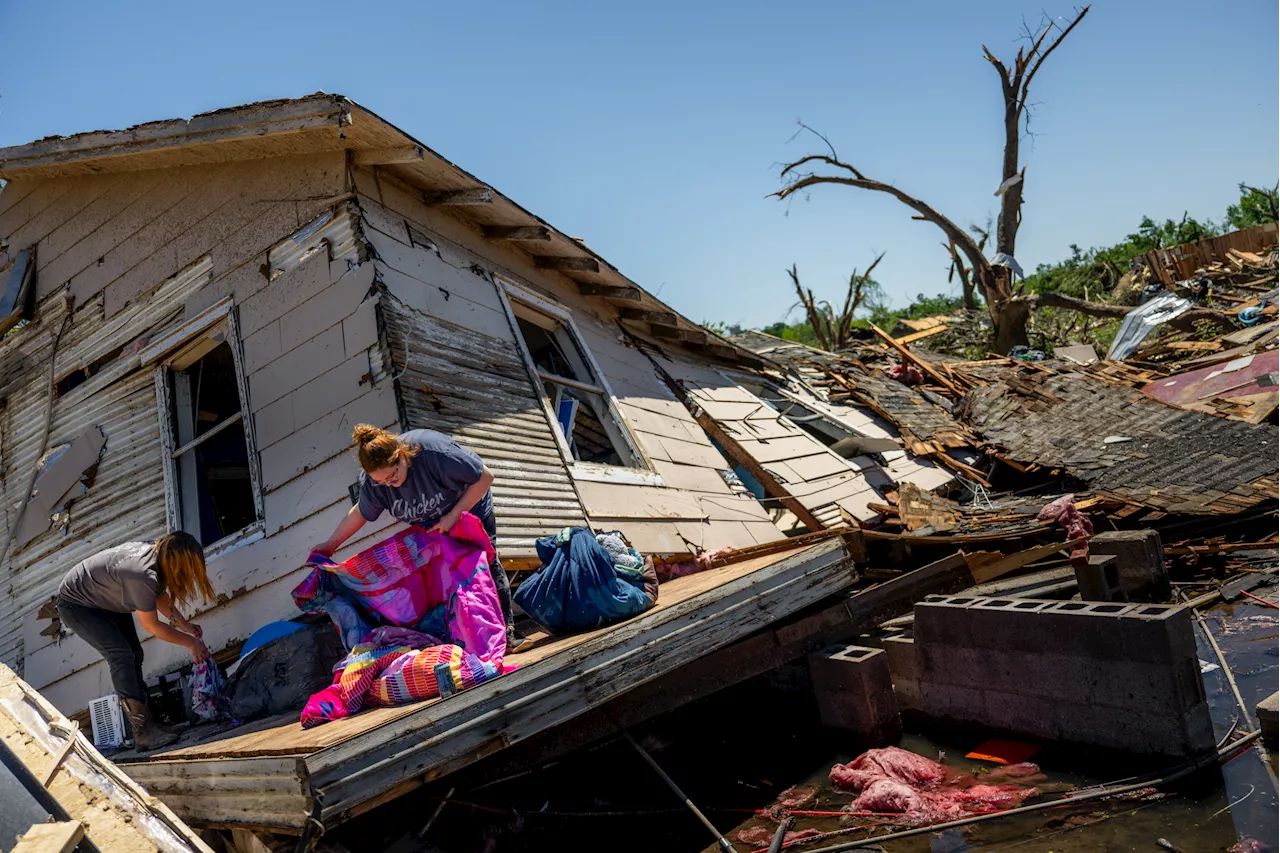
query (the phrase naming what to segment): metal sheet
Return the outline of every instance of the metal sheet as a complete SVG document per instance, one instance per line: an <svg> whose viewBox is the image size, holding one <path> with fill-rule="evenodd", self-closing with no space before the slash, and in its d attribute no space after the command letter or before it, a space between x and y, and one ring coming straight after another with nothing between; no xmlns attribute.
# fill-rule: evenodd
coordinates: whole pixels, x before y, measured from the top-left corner
<svg viewBox="0 0 1280 853"><path fill-rule="evenodd" d="M499 533L497 545L502 554L517 557L534 556L534 538L551 534L566 526L586 526L586 518L561 453L514 339L502 340L471 331L420 313L391 298L381 300L381 318L395 375L398 400L405 428L428 428L442 431L481 456L495 474L494 501Z"/></svg>
<svg viewBox="0 0 1280 853"><path fill-rule="evenodd" d="M180 323L182 304L210 279L211 263L206 257L159 286L151 298L135 303L109 320L105 318L101 295L75 313L58 342L56 375L73 371L125 345L121 357L68 393L53 400L48 447L70 441L94 425L101 428L107 439L92 486L69 505L69 523L49 530L8 555L0 573L7 594L0 597L0 659L22 674L28 650L24 648L23 616L52 596L67 568L96 551L123 541L161 535L165 532L164 491L160 452L160 431L151 371L138 368L138 355L127 347L143 336L162 334ZM39 454L49 397L48 362L52 341L62 324L65 308L60 295L46 299L38 312L40 323L18 331L0 345L0 361L29 356L33 365L24 384L10 394L0 437L0 464L4 465L0 494L5 510L5 537Z"/></svg>

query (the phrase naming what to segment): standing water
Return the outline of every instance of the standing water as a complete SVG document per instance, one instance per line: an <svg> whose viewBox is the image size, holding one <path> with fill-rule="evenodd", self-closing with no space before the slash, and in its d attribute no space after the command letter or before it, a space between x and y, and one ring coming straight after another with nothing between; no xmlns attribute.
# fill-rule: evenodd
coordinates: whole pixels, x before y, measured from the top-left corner
<svg viewBox="0 0 1280 853"><path fill-rule="evenodd" d="M491 779L482 763L345 825L333 835L350 850L400 853L501 853L523 851L692 852L717 849L710 836L627 743L615 737L506 780ZM781 797L800 812L838 812L855 798L829 781L831 766L852 760L863 749L850 734L821 726L802 663L735 686L634 729L635 736L741 853L765 849L777 823L755 812L778 804ZM1006 816L946 832L931 832L883 845L887 853L956 853L967 850L1072 853L1079 851L1157 851L1157 838L1187 853L1228 850L1243 838L1254 838L1277 850L1277 796L1273 780L1275 753L1265 766L1257 751L1248 748L1231 762L1160 791ZM1205 615L1250 708L1277 689L1277 611L1256 603L1217 606ZM1031 758L1046 776L1034 805L1082 788L1168 770L1132 756L1060 748L1048 743ZM900 746L956 771L984 776L996 765L963 757L989 736L973 730L916 725L910 722ZM786 850L804 851L875 836L900 827L896 818L856 818L826 814L797 814L792 832L834 833L861 821L883 826L789 845ZM1204 681L1218 737L1225 737L1241 712L1211 647L1199 636ZM440 813L423 839L414 838L438 807Z"/></svg>

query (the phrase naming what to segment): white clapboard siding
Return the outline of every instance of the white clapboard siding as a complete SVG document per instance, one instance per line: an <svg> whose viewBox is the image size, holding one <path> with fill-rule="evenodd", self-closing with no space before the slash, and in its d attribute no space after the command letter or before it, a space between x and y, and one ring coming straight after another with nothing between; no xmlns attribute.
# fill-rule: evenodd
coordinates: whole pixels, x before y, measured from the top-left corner
<svg viewBox="0 0 1280 853"><path fill-rule="evenodd" d="M717 424L825 526L838 526L842 523L841 508L858 520L873 520L879 514L868 507L869 503L884 503L883 496L868 482L856 465L834 453L820 441L751 392L726 377L713 378L709 371L700 371L697 379L685 378L682 383L691 396Z"/></svg>

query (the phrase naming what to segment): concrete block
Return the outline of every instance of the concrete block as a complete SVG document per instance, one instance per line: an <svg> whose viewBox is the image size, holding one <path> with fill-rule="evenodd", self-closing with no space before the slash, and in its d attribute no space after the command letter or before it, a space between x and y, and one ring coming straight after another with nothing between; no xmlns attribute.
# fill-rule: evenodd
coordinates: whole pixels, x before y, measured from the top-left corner
<svg viewBox="0 0 1280 853"><path fill-rule="evenodd" d="M1179 607L1105 602L946 598L917 604L916 633L910 656L902 646L892 652L898 668L913 675L906 690L914 710L950 721L975 723L1020 734L1168 755L1199 755L1214 744L1188 612Z"/></svg>
<svg viewBox="0 0 1280 853"><path fill-rule="evenodd" d="M917 603L913 610L915 617L913 632L915 637L922 642L945 642L953 645L970 647L974 645L971 618L966 616L963 611L972 604L982 599L966 595L942 598L930 597L924 601Z"/></svg>
<svg viewBox="0 0 1280 853"><path fill-rule="evenodd" d="M837 645L808 656L809 669L823 724L855 731L869 744L880 745L896 742L901 735L902 729L898 706L894 695L887 654L884 650L851 645Z"/></svg>
<svg viewBox="0 0 1280 853"><path fill-rule="evenodd" d="M914 639L903 637L889 637L884 640L883 646L888 663L895 696L901 710L919 710L917 681L918 683L918 671Z"/></svg>
<svg viewBox="0 0 1280 853"><path fill-rule="evenodd" d="M1119 573L1119 562L1117 556L1091 554L1084 563L1078 562L1074 564L1076 578L1081 597L1084 601L1095 602L1127 602L1127 597Z"/></svg>
<svg viewBox="0 0 1280 853"><path fill-rule="evenodd" d="M1277 749L1277 730L1280 723L1280 691L1271 695L1256 706L1256 712L1265 744L1273 749Z"/></svg>
<svg viewBox="0 0 1280 853"><path fill-rule="evenodd" d="M1035 614L1035 618L1042 622L1045 639L1061 654L1080 656L1100 661L1126 660L1122 621L1118 618L1131 609L1131 605L1069 601L1056 603Z"/></svg>
<svg viewBox="0 0 1280 853"><path fill-rule="evenodd" d="M1159 533L1153 530L1138 530L1134 531L1109 531L1095 535L1089 542L1090 554L1117 556L1121 583L1130 601L1168 601L1172 594Z"/></svg>
<svg viewBox="0 0 1280 853"><path fill-rule="evenodd" d="M1024 695L993 690L984 692L981 718L975 721L986 727L1016 734L1052 740L1058 738L1060 730L1057 711L1064 703Z"/></svg>
<svg viewBox="0 0 1280 853"><path fill-rule="evenodd" d="M1028 643L1034 645L1037 633L1041 630L1036 620L1024 618L1025 614L1039 612L1053 605L1057 601L1029 600L997 597L978 601L971 605L971 628L974 647L990 650L1020 650L1026 648Z"/></svg>
<svg viewBox="0 0 1280 853"><path fill-rule="evenodd" d="M1197 658L1197 651L1191 613L1185 607L1178 605L1139 605L1132 609L1122 623L1126 659L1167 665L1184 658Z"/></svg>

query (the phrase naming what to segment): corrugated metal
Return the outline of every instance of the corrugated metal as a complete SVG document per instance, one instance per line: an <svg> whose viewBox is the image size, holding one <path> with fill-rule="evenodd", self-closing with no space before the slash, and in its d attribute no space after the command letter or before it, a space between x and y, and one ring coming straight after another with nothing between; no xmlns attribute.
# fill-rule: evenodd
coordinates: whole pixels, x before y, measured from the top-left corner
<svg viewBox="0 0 1280 853"><path fill-rule="evenodd" d="M197 826L240 826L297 831L305 825L311 806L310 791L299 759L290 757L236 758L160 761L119 764L127 775L170 808L178 817Z"/></svg>
<svg viewBox="0 0 1280 853"><path fill-rule="evenodd" d="M382 316L389 352L397 374L397 394L406 427L439 429L481 456L496 476L493 492L499 531L498 547L505 556L533 556L533 540L567 526L586 525L585 516L544 411L514 340L500 340L447 323L413 310L389 296L382 300Z"/></svg>
<svg viewBox="0 0 1280 853"><path fill-rule="evenodd" d="M67 374L125 345L121 358L54 402L48 447L71 441L90 426L101 426L107 441L91 488L70 505L69 524L40 535L21 551L10 553L0 570L5 595L0 595L0 659L23 673L25 657L35 649L24 649L23 618L53 594L67 568L96 551L127 540L157 536L165 532L164 488L160 454L160 430L151 369L139 368L137 353L128 346L144 335L153 339L181 324L183 303L210 279L212 265L207 257L160 285L149 298L137 302L107 321L100 296L76 312L58 343L56 376ZM0 345L0 363L26 354L35 356L29 380L11 395L4 413L2 460L6 537L37 459L48 401L48 349L65 315L61 297L52 297L39 307L40 323L27 334L19 333Z"/></svg>
<svg viewBox="0 0 1280 853"><path fill-rule="evenodd" d="M357 249L358 214L350 203L334 210L326 212L271 249L268 254L271 280L297 267L311 254L328 244L330 258L336 260Z"/></svg>

